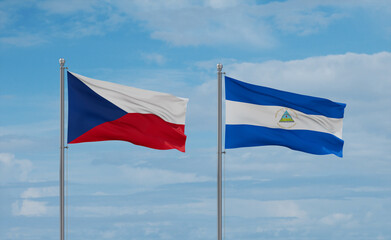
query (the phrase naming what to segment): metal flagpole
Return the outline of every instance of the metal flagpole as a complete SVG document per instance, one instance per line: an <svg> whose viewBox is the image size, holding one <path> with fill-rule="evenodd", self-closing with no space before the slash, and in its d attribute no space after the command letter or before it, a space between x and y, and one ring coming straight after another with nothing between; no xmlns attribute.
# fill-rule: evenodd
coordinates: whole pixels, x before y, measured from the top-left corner
<svg viewBox="0 0 391 240"><path fill-rule="evenodd" d="M217 207L218 217L218 240L222 240L222 71L223 65L219 63L217 66L218 88L218 168L217 177L218 201Z"/></svg>
<svg viewBox="0 0 391 240"><path fill-rule="evenodd" d="M60 67L60 175L59 183L60 185L60 236L60 240L64 240L64 148L65 150L64 141L64 71L65 59L61 58L59 59Z"/></svg>

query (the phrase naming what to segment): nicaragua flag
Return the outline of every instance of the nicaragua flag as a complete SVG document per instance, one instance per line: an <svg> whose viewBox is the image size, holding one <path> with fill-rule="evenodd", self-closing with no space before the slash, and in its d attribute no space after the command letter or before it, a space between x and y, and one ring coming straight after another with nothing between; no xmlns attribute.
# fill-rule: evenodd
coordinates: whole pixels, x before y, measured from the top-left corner
<svg viewBox="0 0 391 240"><path fill-rule="evenodd" d="M130 142L134 144L151 148L164 150L167 149L176 149L182 152L185 152L186 135L184 134L186 110L188 99L176 97L169 94L139 89L131 87L93 79L74 73L68 72L68 143L75 143L90 142L112 140L121 140Z"/></svg>
<svg viewBox="0 0 391 240"><path fill-rule="evenodd" d="M226 105L226 118L225 149L256 146L273 145L285 146L291 149L319 155L332 154L342 157L342 151L344 142L342 139L342 131L344 111L346 104L334 102L326 99L302 95L278 90L246 83L229 77L225 77Z"/></svg>

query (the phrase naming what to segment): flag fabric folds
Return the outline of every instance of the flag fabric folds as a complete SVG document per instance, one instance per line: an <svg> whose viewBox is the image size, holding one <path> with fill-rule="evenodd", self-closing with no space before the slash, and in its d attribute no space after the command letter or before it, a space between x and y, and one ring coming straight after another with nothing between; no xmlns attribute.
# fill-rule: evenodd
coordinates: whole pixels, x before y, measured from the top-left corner
<svg viewBox="0 0 391 240"><path fill-rule="evenodd" d="M118 84L93 79L74 73L68 72L68 143L75 143L90 142L112 140L121 140L130 142L134 144L151 148L164 150L167 149L176 149L185 153L185 148L186 136L184 132L185 126L185 118L188 99L176 97L169 94L139 89Z"/></svg>
<svg viewBox="0 0 391 240"><path fill-rule="evenodd" d="M319 155L334 154L342 158L342 151L344 142L342 139L342 131L344 112L346 104L334 102L327 99L296 94L256 85L246 83L229 77L225 77L226 105L226 121L225 144L226 149L245 147L271 145L285 146L291 149Z"/></svg>

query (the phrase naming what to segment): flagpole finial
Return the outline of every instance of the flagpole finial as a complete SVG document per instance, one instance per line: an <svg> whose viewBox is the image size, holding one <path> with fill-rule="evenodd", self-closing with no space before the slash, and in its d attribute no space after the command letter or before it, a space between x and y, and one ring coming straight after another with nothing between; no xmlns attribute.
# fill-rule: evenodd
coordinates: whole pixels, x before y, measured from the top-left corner
<svg viewBox="0 0 391 240"><path fill-rule="evenodd" d="M62 65L62 67L65 63L65 59L64 58L60 58L59 61L60 65Z"/></svg>
<svg viewBox="0 0 391 240"><path fill-rule="evenodd" d="M217 70L220 71L222 70L223 66L221 63L218 63L217 66Z"/></svg>

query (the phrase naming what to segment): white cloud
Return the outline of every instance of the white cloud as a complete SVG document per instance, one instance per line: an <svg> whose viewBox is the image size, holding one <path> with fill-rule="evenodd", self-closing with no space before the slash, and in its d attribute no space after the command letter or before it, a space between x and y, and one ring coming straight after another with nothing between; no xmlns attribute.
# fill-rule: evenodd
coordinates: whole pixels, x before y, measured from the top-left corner
<svg viewBox="0 0 391 240"><path fill-rule="evenodd" d="M79 19L75 19L72 21L67 22L62 30L57 30L52 33L52 37L63 37L71 39L76 38L80 38L90 36L99 36L107 34L109 32L115 31L126 19L126 17L124 17L120 14L110 10L102 16L100 14L96 15L93 13L86 17L82 17Z"/></svg>
<svg viewBox="0 0 391 240"><path fill-rule="evenodd" d="M27 200L23 200L21 201L17 201L12 204L12 212L14 216L22 216L33 217L46 215L49 213L49 209L47 205L47 202L43 202Z"/></svg>
<svg viewBox="0 0 391 240"><path fill-rule="evenodd" d="M1 42L21 46L30 46L44 43L50 38L61 37L74 38L98 35L103 35L129 23L139 22L149 31L152 38L161 40L177 46L187 46L208 45L212 46L233 45L256 48L270 48L278 44L276 37L276 32L304 35L312 34L326 28L332 23L355 14L354 10L359 9L367 12L376 11L381 13L372 16L375 18L380 15L390 13L391 9L386 1L381 0L368 2L364 0L358 1L309 1L303 0L270 2L265 4L261 4L254 1L223 0L183 1L176 0L162 1L137 0L133 1L119 0L107 1L103 0L97 1L88 0L84 1L71 0L65 6L61 0L47 1L31 1L27 4L8 2L5 6L12 5L12 16L23 18L18 9L30 8L30 11L39 10L49 18L58 18L60 28L55 25L49 25L40 19L35 19L46 25L36 35L20 27L7 28L12 35L2 36ZM9 16L0 13L0 26L8 26Z"/></svg>
<svg viewBox="0 0 391 240"><path fill-rule="evenodd" d="M302 218L306 217L307 213L299 207L299 205L293 201L289 200L277 201L263 201L247 199L232 199L228 198L226 201L227 216L233 216L245 218L258 218L262 217L273 218Z"/></svg>
<svg viewBox="0 0 391 240"><path fill-rule="evenodd" d="M103 231L101 236L102 236L103 239L114 239L116 236L116 231Z"/></svg>
<svg viewBox="0 0 391 240"><path fill-rule="evenodd" d="M282 32L303 35L311 34L328 27L332 23L341 18L351 16L353 9L362 9L368 11L375 9L382 12L389 8L382 0L371 3L364 1L350 1L346 2L336 1L311 1L301 0L277 2L272 2L265 4L258 4L254 1L226 1L216 0L194 1L166 1L162 2L146 1L128 1L118 0L114 3L128 15L144 23L151 32L151 38L159 39L178 46L199 45L248 45L252 47L265 48L273 47L276 43L275 34L276 30ZM385 6L384 10L379 6Z"/></svg>
<svg viewBox="0 0 391 240"><path fill-rule="evenodd" d="M28 175L31 171L33 167L33 165L30 160L18 159L16 159L14 155L9 153L0 153L0 184L2 184L12 182L23 182L27 181L28 177Z"/></svg>
<svg viewBox="0 0 391 240"><path fill-rule="evenodd" d="M79 12L90 12L94 11L95 8L98 8L102 6L106 1L85 0L81 1L75 0L71 0L67 1L67 4L64 4L64 2L60 0L43 0L45 1L41 1L37 2L37 7L48 12L51 14L71 14Z"/></svg>
<svg viewBox="0 0 391 240"><path fill-rule="evenodd" d="M316 94L322 96L327 92L331 92L342 100L348 98L362 98L363 93L366 97L365 99L375 100L389 96L387 90L391 84L389 77L391 73L391 69L388 67L391 62L391 53L387 52L383 52L370 55L366 54L346 53L348 54L312 57L301 60L284 61L271 61L260 63L243 63L231 64L225 67L228 75L245 81L290 91L300 92L306 94Z"/></svg>
<svg viewBox="0 0 391 240"><path fill-rule="evenodd" d="M127 19L118 11L114 9L117 8L106 1L80 1L74 0L68 1L66 5L61 1L56 0L52 1L32 1L6 1L0 4L0 8L8 9L7 14L3 14L0 10L0 29L3 25L3 30L0 35L0 43L22 47L29 47L46 43L55 38L81 38L81 37L102 35L115 30ZM25 10L31 12L31 18L24 15ZM28 21L28 27L26 27L26 21Z"/></svg>
<svg viewBox="0 0 391 240"><path fill-rule="evenodd" d="M214 181L216 179L207 175L199 175L197 169L188 166L196 165L188 159L180 159L184 154L175 151L165 152L162 156L161 152L154 150L149 150L145 148L129 146L129 143L119 143L111 144L107 143L101 143L103 150L98 146L91 144L91 148L85 148L87 152L80 154L76 153L77 149L82 149L82 146L71 146L69 171L72 176L69 177L75 182L86 184L117 184L120 182L132 187L133 191L146 190L158 186L171 184L194 183ZM110 195L114 192L102 189L96 189L88 194L103 195ZM96 156L95 157L88 153L88 149L100 155L98 162L99 164L94 163ZM112 148L121 149L121 144L125 154L112 154ZM129 147L132 148L133 153L129 156Z"/></svg>
<svg viewBox="0 0 391 240"><path fill-rule="evenodd" d="M162 40L177 46L182 46L243 44L247 44L258 47L269 47L274 45L275 41L267 24L255 17L248 11L249 6L245 5L241 7L230 5L231 7L221 8L221 4L217 1L208 1L203 4L195 1L188 1L182 4L169 3L161 4L153 4L140 1L133 2L125 1L117 1L118 6L130 16L144 23L147 28L150 29L152 38Z"/></svg>
<svg viewBox="0 0 391 240"><path fill-rule="evenodd" d="M29 188L21 194L21 198L36 198L51 197L55 197L59 195L59 188L57 187L45 187L41 188Z"/></svg>
<svg viewBox="0 0 391 240"><path fill-rule="evenodd" d="M160 239L172 239L172 235L168 234L166 229L163 228L165 228L172 227L172 223L167 221L158 221L154 222L146 221L135 221L133 222L117 222L113 224L114 228L114 230L110 231L106 231L108 236L110 236L109 239L112 239L111 236L122 236L125 232L129 233L130 228L133 233L137 229L144 237L148 236L153 235L152 237L156 237L156 236ZM102 236L107 236L104 234L102 234Z"/></svg>
<svg viewBox="0 0 391 240"><path fill-rule="evenodd" d="M157 53L144 53L140 56L145 60L150 63L155 63L159 65L164 64L166 62L166 58L162 55Z"/></svg>
<svg viewBox="0 0 391 240"><path fill-rule="evenodd" d="M337 225L345 224L348 222L352 220L352 214L335 213L324 217L320 219L320 221L322 224L331 225Z"/></svg>
<svg viewBox="0 0 391 240"><path fill-rule="evenodd" d="M218 8L216 9L224 8L233 7L241 4L244 1L236 0L204 0L204 5L209 6L213 8ZM250 2L252 1L247 1Z"/></svg>
<svg viewBox="0 0 391 240"><path fill-rule="evenodd" d="M56 121L43 121L41 122L4 126L0 126L0 151L11 150L17 151L26 150L36 149L48 147L41 143L45 140L53 144L53 142L51 138L55 132L59 127Z"/></svg>
<svg viewBox="0 0 391 240"><path fill-rule="evenodd" d="M378 187L374 187L362 186L363 187L347 188L346 189L346 190L356 192L363 193L361 192L368 193L385 192L391 192L391 188Z"/></svg>
<svg viewBox="0 0 391 240"><path fill-rule="evenodd" d="M132 167L126 165L119 167L123 174L123 177L129 180L132 184L141 185L154 186L168 184L185 183L200 182L213 181L214 179L204 176L200 176L194 173L185 173L159 169Z"/></svg>
<svg viewBox="0 0 391 240"><path fill-rule="evenodd" d="M84 216L95 217L138 215L165 214L174 213L178 213L190 215L195 215L216 216L216 199L200 199L199 201L193 202L177 204L170 204L162 205L156 204L132 206L85 206L73 207L71 211L78 215L80 214ZM298 204L291 200L275 201L263 201L247 199L226 198L226 213L228 217L253 218L304 218L308 215L304 210L300 208Z"/></svg>
<svg viewBox="0 0 391 240"><path fill-rule="evenodd" d="M40 121L42 122L38 122L23 124L16 125L0 126L0 136L11 135L36 135L51 132L49 131L54 131L59 129L59 127L57 121Z"/></svg>
<svg viewBox="0 0 391 240"><path fill-rule="evenodd" d="M93 196L109 196L109 194L104 192L96 192L91 195Z"/></svg>
<svg viewBox="0 0 391 240"><path fill-rule="evenodd" d="M331 23L343 17L347 17L348 13L348 9L355 8L360 6L353 4L348 4L345 8L338 3L334 3L330 1L316 1L296 0L294 1L287 1L279 2L281 1L272 2L268 4L260 5L253 7L253 11L259 12L259 16L266 20L268 17L272 18L271 24L280 31L287 33L291 33L295 34L304 35L315 33L322 29L326 28ZM323 8L321 7L326 7L327 9Z"/></svg>
<svg viewBox="0 0 391 240"><path fill-rule="evenodd" d="M0 37L0 42L5 44L14 45L20 47L28 47L41 44L47 42L46 38L45 40L41 35L36 35L28 33L20 33L20 34L13 36L4 37Z"/></svg>
<svg viewBox="0 0 391 240"><path fill-rule="evenodd" d="M195 202L186 203L178 204L168 204L164 205L154 204L145 205L129 206L83 206L71 207L71 211L74 211L74 214L91 217L106 217L134 215L138 216L142 215L159 214L179 213L184 214L193 215L191 214L202 215L206 215L211 216L215 215L215 211L216 199L202 199Z"/></svg>
<svg viewBox="0 0 391 240"><path fill-rule="evenodd" d="M30 147L36 144L37 143L25 136L21 136L11 135L1 136L0 134L0 150L19 150L22 148L27 149L31 149L28 147ZM0 128L1 130L1 126Z"/></svg>
<svg viewBox="0 0 391 240"><path fill-rule="evenodd" d="M130 207L107 206L78 206L76 207L70 207L71 212L73 209L75 212L72 216L96 217L112 217L116 216L137 215L143 215L147 213L148 213L149 209L144 206Z"/></svg>
<svg viewBox="0 0 391 240"><path fill-rule="evenodd" d="M0 10L0 29L4 28L8 22L9 21L8 19L9 17L7 13L3 11Z"/></svg>

